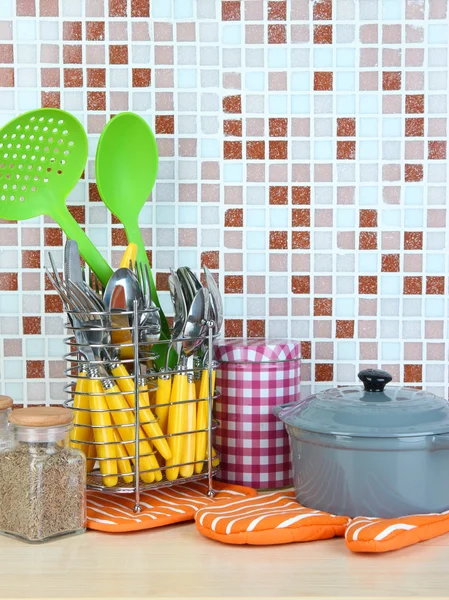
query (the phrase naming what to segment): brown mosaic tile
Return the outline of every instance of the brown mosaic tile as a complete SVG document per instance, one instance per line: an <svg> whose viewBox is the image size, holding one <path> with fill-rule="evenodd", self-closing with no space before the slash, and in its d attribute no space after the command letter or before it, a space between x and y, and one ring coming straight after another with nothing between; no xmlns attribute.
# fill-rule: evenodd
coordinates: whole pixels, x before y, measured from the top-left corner
<svg viewBox="0 0 449 600"><path fill-rule="evenodd" d="M87 68L87 86L97 88L104 88L106 85L106 68Z"/></svg>
<svg viewBox="0 0 449 600"><path fill-rule="evenodd" d="M370 232L362 231L359 235L359 250L373 250L377 249L377 232Z"/></svg>
<svg viewBox="0 0 449 600"><path fill-rule="evenodd" d="M243 337L243 319L225 319L224 325L225 337Z"/></svg>
<svg viewBox="0 0 449 600"><path fill-rule="evenodd" d="M404 250L423 250L423 232L414 232L410 231L408 232L404 232Z"/></svg>
<svg viewBox="0 0 449 600"><path fill-rule="evenodd" d="M150 15L150 0L131 0L131 17L136 18L148 18Z"/></svg>
<svg viewBox="0 0 449 600"><path fill-rule="evenodd" d="M284 44L287 42L286 25L282 24L268 24L268 44Z"/></svg>
<svg viewBox="0 0 449 600"><path fill-rule="evenodd" d="M205 266L210 269L219 269L219 251L205 251L201 253L201 266Z"/></svg>
<svg viewBox="0 0 449 600"><path fill-rule="evenodd" d="M404 295L422 295L422 276L404 276L403 291Z"/></svg>
<svg viewBox="0 0 449 600"><path fill-rule="evenodd" d="M331 91L333 88L333 72L314 72L314 91Z"/></svg>
<svg viewBox="0 0 449 600"><path fill-rule="evenodd" d="M174 129L175 125L174 120L174 115L156 115L155 124L156 130L156 134L174 134Z"/></svg>
<svg viewBox="0 0 449 600"><path fill-rule="evenodd" d="M30 317L22 317L23 335L41 335L41 317L35 316Z"/></svg>
<svg viewBox="0 0 449 600"><path fill-rule="evenodd" d="M422 382L422 365L412 364L405 364L404 367L404 382L408 383L409 382Z"/></svg>
<svg viewBox="0 0 449 600"><path fill-rule="evenodd" d="M310 200L311 194L309 186L304 186L298 187L294 186L292 189L292 204L297 205L310 205Z"/></svg>
<svg viewBox="0 0 449 600"><path fill-rule="evenodd" d="M269 191L269 205L288 205L288 186L270 186Z"/></svg>
<svg viewBox="0 0 449 600"><path fill-rule="evenodd" d="M287 21L287 2L285 1L275 0L277 1L268 1L268 11L267 13L269 21Z"/></svg>
<svg viewBox="0 0 449 600"><path fill-rule="evenodd" d="M40 11L39 13L41 17L55 17L59 16L58 0L39 0L39 7Z"/></svg>
<svg viewBox="0 0 449 600"><path fill-rule="evenodd" d="M151 69L147 68L132 68L132 84L133 88L137 88L148 87L151 85Z"/></svg>
<svg viewBox="0 0 449 600"><path fill-rule="evenodd" d="M27 379L36 379L36 378L40 379L45 377L45 373L44 362L43 360L26 360L26 375Z"/></svg>
<svg viewBox="0 0 449 600"><path fill-rule="evenodd" d="M310 276L292 275L292 292L295 294L310 294Z"/></svg>
<svg viewBox="0 0 449 600"><path fill-rule="evenodd" d="M355 137L356 133L356 118L337 118L337 136L342 137Z"/></svg>
<svg viewBox="0 0 449 600"><path fill-rule="evenodd" d="M333 34L332 25L314 25L313 31L314 37L314 44L332 44L332 38Z"/></svg>
<svg viewBox="0 0 449 600"><path fill-rule="evenodd" d="M97 187L96 183L89 183L89 201L92 202L101 202L102 200Z"/></svg>
<svg viewBox="0 0 449 600"><path fill-rule="evenodd" d="M63 241L62 230L58 228L47 228L47 226L44 230L44 246L62 246Z"/></svg>
<svg viewBox="0 0 449 600"><path fill-rule="evenodd" d="M11 44L0 44L0 63L6 64L14 62L14 58L13 45Z"/></svg>
<svg viewBox="0 0 449 600"><path fill-rule="evenodd" d="M86 39L89 41L105 41L105 23L102 21L89 21L85 23L86 33Z"/></svg>
<svg viewBox="0 0 449 600"><path fill-rule="evenodd" d="M431 295L443 295L445 292L445 280L444 276L426 276L426 294Z"/></svg>
<svg viewBox="0 0 449 600"><path fill-rule="evenodd" d="M238 120L224 120L223 127L224 135L227 136L242 137L242 119Z"/></svg>
<svg viewBox="0 0 449 600"><path fill-rule="evenodd" d="M87 91L87 106L88 110L97 111L106 111L106 97L105 92L93 92Z"/></svg>
<svg viewBox="0 0 449 600"><path fill-rule="evenodd" d="M109 13L108 13L110 17L127 17L127 0L108 0L109 8Z"/></svg>
<svg viewBox="0 0 449 600"><path fill-rule="evenodd" d="M123 228L112 228L111 231L111 242L113 246L122 246L126 247L128 244L127 237L125 232Z"/></svg>
<svg viewBox="0 0 449 600"><path fill-rule="evenodd" d="M109 45L109 63L112 64L122 64L120 65L128 64L128 45Z"/></svg>
<svg viewBox="0 0 449 600"><path fill-rule="evenodd" d="M75 22L64 21L63 24L63 41L82 41L82 26L81 21Z"/></svg>
<svg viewBox="0 0 449 600"><path fill-rule="evenodd" d="M241 96L237 95L238 96L228 96L223 98L223 109L224 113L242 113Z"/></svg>
<svg viewBox="0 0 449 600"><path fill-rule="evenodd" d="M41 92L41 108L60 108L60 92Z"/></svg>
<svg viewBox="0 0 449 600"><path fill-rule="evenodd" d="M342 160L355 160L356 154L356 141L337 141L337 159Z"/></svg>
<svg viewBox="0 0 449 600"><path fill-rule="evenodd" d="M287 137L288 122L288 118L269 118L269 133L270 137Z"/></svg>
<svg viewBox="0 0 449 600"><path fill-rule="evenodd" d="M83 68L64 68L64 88L70 88L83 87Z"/></svg>
<svg viewBox="0 0 449 600"><path fill-rule="evenodd" d="M223 155L225 160L231 160L242 159L242 141L223 141Z"/></svg>
<svg viewBox="0 0 449 600"><path fill-rule="evenodd" d="M424 137L424 118L405 118L405 137Z"/></svg>
<svg viewBox="0 0 449 600"><path fill-rule="evenodd" d="M423 180L423 164L405 164L405 182L417 182Z"/></svg>
<svg viewBox="0 0 449 600"><path fill-rule="evenodd" d="M265 141L246 141L246 158L252 160L263 160L265 157Z"/></svg>
<svg viewBox="0 0 449 600"><path fill-rule="evenodd" d="M336 338L354 338L354 320L336 320Z"/></svg>
<svg viewBox="0 0 449 600"><path fill-rule="evenodd" d="M18 290L18 277L17 273L0 273L0 291L14 291Z"/></svg>
<svg viewBox="0 0 449 600"><path fill-rule="evenodd" d="M361 209L359 212L359 226L365 228L373 227L377 227L377 210L371 209Z"/></svg>
<svg viewBox="0 0 449 600"><path fill-rule="evenodd" d="M243 227L243 209L228 209L225 213L225 227Z"/></svg>
<svg viewBox="0 0 449 600"><path fill-rule="evenodd" d="M156 275L156 288L159 292L159 290L164 291L169 291L169 286L168 281L170 273L160 273L159 271Z"/></svg>
<svg viewBox="0 0 449 600"><path fill-rule="evenodd" d="M306 360L310 360L311 358L311 342L309 341L305 341L301 342L301 358Z"/></svg>
<svg viewBox="0 0 449 600"><path fill-rule="evenodd" d="M332 20L332 0L320 0L313 3L313 20Z"/></svg>
<svg viewBox="0 0 449 600"><path fill-rule="evenodd" d="M382 90L401 90L401 72L382 72Z"/></svg>
<svg viewBox="0 0 449 600"><path fill-rule="evenodd" d="M406 95L405 100L405 109L407 114L415 114L424 113L424 94L418 94L414 95Z"/></svg>
<svg viewBox="0 0 449 600"><path fill-rule="evenodd" d="M82 45L69 45L65 44L63 47L63 62L66 64L81 64L83 56L82 49Z"/></svg>
<svg viewBox="0 0 449 600"><path fill-rule="evenodd" d="M447 155L446 152L447 141L428 141L428 158L432 160L445 160Z"/></svg>
<svg viewBox="0 0 449 600"><path fill-rule="evenodd" d="M310 249L310 233L301 231L292 231L292 249Z"/></svg>
<svg viewBox="0 0 449 600"><path fill-rule="evenodd" d="M269 140L269 159L274 160L285 160L288 158L288 154L287 141L275 141Z"/></svg>
<svg viewBox="0 0 449 600"><path fill-rule="evenodd" d="M292 227L310 227L310 209L292 209Z"/></svg>
<svg viewBox="0 0 449 600"><path fill-rule="evenodd" d="M313 311L314 316L332 316L332 306L333 302L331 298L314 298L314 313Z"/></svg>
<svg viewBox="0 0 449 600"><path fill-rule="evenodd" d="M41 83L42 87L60 87L60 68L41 68Z"/></svg>
<svg viewBox="0 0 449 600"><path fill-rule="evenodd" d="M15 83L14 72L14 68L0 68L0 87L14 87Z"/></svg>
<svg viewBox="0 0 449 600"><path fill-rule="evenodd" d="M284 231L270 231L270 240L269 245L270 249L288 249L288 232Z"/></svg>
<svg viewBox="0 0 449 600"><path fill-rule="evenodd" d="M315 365L315 382L329 382L333 380L333 364L329 363L319 363Z"/></svg>
<svg viewBox="0 0 449 600"><path fill-rule="evenodd" d="M240 1L228 0L222 0L222 21L237 21L241 19L241 5Z"/></svg>
<svg viewBox="0 0 449 600"><path fill-rule="evenodd" d="M383 254L381 261L381 272L400 272L400 254Z"/></svg>
<svg viewBox="0 0 449 600"><path fill-rule="evenodd" d="M377 280L378 280L377 276L358 276L358 293L364 295L377 294L378 285L377 284Z"/></svg>
<svg viewBox="0 0 449 600"><path fill-rule="evenodd" d="M239 275L225 275L224 281L225 293L228 294L243 294L243 276Z"/></svg>
<svg viewBox="0 0 449 600"><path fill-rule="evenodd" d="M22 268L41 268L41 256L39 250L22 250Z"/></svg>
<svg viewBox="0 0 449 600"><path fill-rule="evenodd" d="M247 320L247 337L251 338L256 337L265 337L265 320Z"/></svg>
<svg viewBox="0 0 449 600"><path fill-rule="evenodd" d="M16 15L19 17L36 17L36 5L35 0L16 0Z"/></svg>

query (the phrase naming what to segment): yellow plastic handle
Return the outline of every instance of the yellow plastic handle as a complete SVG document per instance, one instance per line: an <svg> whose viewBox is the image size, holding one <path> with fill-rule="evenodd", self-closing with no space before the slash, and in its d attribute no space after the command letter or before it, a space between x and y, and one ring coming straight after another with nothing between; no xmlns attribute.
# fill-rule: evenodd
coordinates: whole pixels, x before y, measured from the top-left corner
<svg viewBox="0 0 449 600"><path fill-rule="evenodd" d="M166 477L169 481L177 479L179 474L179 466L172 466L181 464L184 438L184 435L172 435L184 432L185 420L184 416L186 404L179 403L186 398L187 388L187 377L185 373L178 373L174 375L171 393L171 403L169 410L167 433L174 436L167 439L172 453L172 457L166 461Z"/></svg>
<svg viewBox="0 0 449 600"><path fill-rule="evenodd" d="M172 381L170 376L162 376L158 378L158 387L155 396L155 405L156 403L155 413L159 420L158 423L163 433L166 434L167 430L169 407ZM161 404L166 404L166 406L157 406Z"/></svg>
<svg viewBox="0 0 449 600"><path fill-rule="evenodd" d="M115 442L112 430L112 424L110 415L106 401L103 395L103 388L100 381L93 379L89 380L90 393L97 394L89 396L89 402L91 413L91 421L94 426L93 433L96 444L97 458L108 459L99 461L100 471L104 476L102 479L104 485L108 487L114 486L118 483L116 453L115 445L111 442Z"/></svg>
<svg viewBox="0 0 449 600"><path fill-rule="evenodd" d="M159 438L151 440L155 447L160 453L163 458L167 460L172 456L167 440L163 437L164 435L151 409L147 408L139 408L139 417L141 422L143 422L142 427L147 437L152 438ZM135 400L134 395L135 387L133 379L129 375L125 365L121 364L113 368L112 373L116 379L118 385L120 389L125 396L127 402L130 407L135 409ZM141 386L139 396L139 407L148 406L150 405L148 390L146 386Z"/></svg>
<svg viewBox="0 0 449 600"><path fill-rule="evenodd" d="M128 456L127 452L118 434L116 429L112 429L113 435L116 442L116 446L115 446L117 458L118 470L121 475L124 482L126 483L130 483L134 480L133 475L129 474L134 472L133 471L130 460L127 458Z"/></svg>
<svg viewBox="0 0 449 600"><path fill-rule="evenodd" d="M196 433L189 433L184 436L182 458L181 463L192 463L190 464L186 464L180 467L180 477L191 477L194 472L195 451L196 451ZM185 422L184 431L189 432L195 431L197 419L197 409L196 396L195 381L187 379L187 394L185 399L192 400L192 401L185 405L185 412L184 416Z"/></svg>
<svg viewBox="0 0 449 600"><path fill-rule="evenodd" d="M124 253L120 263L120 268L130 268L130 263L132 264L131 269L134 269L138 248L135 243L129 243Z"/></svg>
<svg viewBox="0 0 449 600"><path fill-rule="evenodd" d="M203 470L205 461L207 456L208 440L208 432L204 431L196 434L196 456L195 473L200 474ZM197 417L197 429L207 429L209 421L209 404L207 400L205 400L198 402ZM199 395L199 399L209 398L209 373L207 369L204 369L202 373L200 390ZM215 371L212 371L212 389L215 389Z"/></svg>

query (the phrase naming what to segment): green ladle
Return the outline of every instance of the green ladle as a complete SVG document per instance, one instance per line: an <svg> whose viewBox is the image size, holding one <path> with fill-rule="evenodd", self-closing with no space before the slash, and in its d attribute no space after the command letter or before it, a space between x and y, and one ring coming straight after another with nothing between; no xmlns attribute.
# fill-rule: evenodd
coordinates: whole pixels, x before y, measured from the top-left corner
<svg viewBox="0 0 449 600"><path fill-rule="evenodd" d="M97 186L102 200L107 207L123 224L129 243L135 243L138 248L136 261L147 265L150 277L151 298L160 309L159 300L138 222L138 217L152 190L156 179L158 168L158 152L155 138L151 129L144 119L134 113L124 112L112 118L103 129L97 148L95 165ZM171 339L167 321L161 310L161 339Z"/></svg>
<svg viewBox="0 0 449 600"><path fill-rule="evenodd" d="M8 220L23 220L43 215L47 215L57 222L70 239L76 240L81 254L105 286L113 271L67 209L65 200L82 175L87 159L87 138L83 127L79 121L70 114L59 109L45 108L25 113L7 123L0 131L0 218Z"/></svg>

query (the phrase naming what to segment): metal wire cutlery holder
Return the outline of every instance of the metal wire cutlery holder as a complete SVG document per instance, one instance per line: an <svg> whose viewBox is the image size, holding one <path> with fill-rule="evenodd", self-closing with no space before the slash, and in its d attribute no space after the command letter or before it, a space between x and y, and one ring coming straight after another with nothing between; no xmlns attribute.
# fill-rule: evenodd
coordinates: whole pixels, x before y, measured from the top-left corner
<svg viewBox="0 0 449 600"><path fill-rule="evenodd" d="M65 325L69 335L63 340L69 350L63 357L68 363L65 373L70 382L64 388L71 398L63 404L76 413L70 442L84 447L87 460L93 455L94 466L87 471L87 487L92 490L119 493L134 493L134 512L141 512L141 492L207 478L209 498L214 496L213 477L218 470L218 456L214 454L212 439L213 431L219 424L213 417L214 390L213 385L213 372L215 365L209 357L207 366L194 366L193 361L173 369L154 370L153 366L165 344L164 354L170 352L173 340L148 342L146 321L157 308L141 310L136 300L132 310L112 313L67 311L68 321ZM141 469L143 459L158 457L154 444L156 440L183 436L207 434L207 454L202 462L195 459L194 466L203 463L201 471L187 477L167 478L167 468L192 467L192 462L180 462L169 466L160 464L147 469ZM157 436L147 435L148 428L159 422L156 411L165 406L169 412L176 403L177 408L192 402L199 408L201 402L207 402L207 428L166 433ZM173 378L177 376L195 378L207 368L208 373L208 397L172 402L170 397L157 405L153 402L160 378ZM203 343L206 356L213 357L214 321L208 321L203 323L206 334ZM111 454L104 448L120 446L121 452L114 450L115 462L110 458ZM102 468L108 462L117 465L115 473ZM126 401L118 406L110 400L121 396ZM118 460L132 467L129 473L120 467ZM142 445L149 442L151 451L142 454ZM140 413L150 414L151 419L143 420ZM192 339L177 338L177 345ZM82 436L72 437L76 427ZM126 380L128 392L121 383ZM121 340L117 344L117 333ZM154 476L154 481L148 482Z"/></svg>

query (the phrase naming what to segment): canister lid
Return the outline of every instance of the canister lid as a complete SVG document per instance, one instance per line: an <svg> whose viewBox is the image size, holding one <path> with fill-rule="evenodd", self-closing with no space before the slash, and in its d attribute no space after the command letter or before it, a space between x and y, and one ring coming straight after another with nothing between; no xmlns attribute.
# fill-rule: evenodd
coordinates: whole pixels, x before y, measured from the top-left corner
<svg viewBox="0 0 449 600"><path fill-rule="evenodd" d="M66 425L71 423L73 419L73 414L71 410L61 407L30 407L26 408L18 409L12 411L9 417L9 422L17 426L24 427L50 427Z"/></svg>
<svg viewBox="0 0 449 600"><path fill-rule="evenodd" d="M4 395L0 395L0 411L3 411L12 408L13 404L13 400L8 396Z"/></svg>
<svg viewBox="0 0 449 600"><path fill-rule="evenodd" d="M215 359L220 362L277 362L295 360L299 360L301 356L301 349L300 342L296 340L261 338L228 338L223 340L219 340L215 346Z"/></svg>
<svg viewBox="0 0 449 600"><path fill-rule="evenodd" d="M311 396L300 402L285 406L278 414L279 418L288 425L312 432L359 437L405 437L427 435L435 435L449 432L449 402L426 391L409 388L392 386L383 387L393 378L386 371L366 370L359 373L359 377L364 383L363 387L355 386L330 389Z"/></svg>

